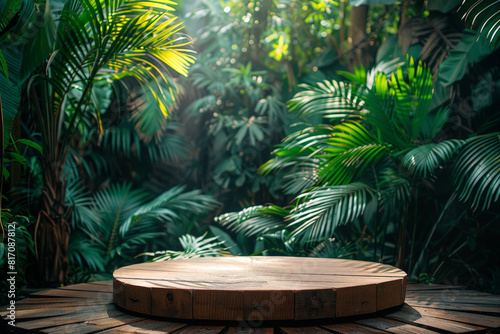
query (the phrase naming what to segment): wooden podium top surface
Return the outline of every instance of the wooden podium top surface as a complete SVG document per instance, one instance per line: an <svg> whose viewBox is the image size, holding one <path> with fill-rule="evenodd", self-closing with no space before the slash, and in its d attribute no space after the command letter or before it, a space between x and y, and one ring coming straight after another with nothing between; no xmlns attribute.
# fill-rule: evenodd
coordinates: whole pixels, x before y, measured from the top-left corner
<svg viewBox="0 0 500 334"><path fill-rule="evenodd" d="M144 314L163 317L183 319L241 321L293 320L303 320L335 318L371 313L403 304L406 285L406 273L392 266L370 262L336 259L293 257L212 257L138 264L120 268L114 272L114 299L116 304L124 309Z"/></svg>

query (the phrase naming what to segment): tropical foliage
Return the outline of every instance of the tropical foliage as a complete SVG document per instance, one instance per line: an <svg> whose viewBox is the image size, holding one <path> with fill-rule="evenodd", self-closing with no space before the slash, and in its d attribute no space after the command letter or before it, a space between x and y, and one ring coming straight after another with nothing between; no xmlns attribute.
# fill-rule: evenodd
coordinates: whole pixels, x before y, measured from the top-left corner
<svg viewBox="0 0 500 334"><path fill-rule="evenodd" d="M0 3L0 92L2 164L2 227L14 220L23 263L18 280L30 285L41 279L49 284L107 278L114 268L136 262L223 255L277 255L345 257L393 263L408 271L412 279L441 282L470 276L470 281L457 282L482 288L495 286L499 273L487 265L500 261L497 248L499 208L499 119L498 0L419 1L229 0L214 1L122 0L10 0ZM0 265L6 266L4 253Z"/></svg>
<svg viewBox="0 0 500 334"><path fill-rule="evenodd" d="M27 87L28 106L33 115L35 123L41 133L43 146L43 167L44 199L39 216L36 238L38 247L37 254L44 279L48 282L65 282L67 267L67 246L70 228L68 224L69 212L58 203L64 203L65 197L64 166L69 149L81 124L91 113L99 127L100 111L95 82L111 82L126 76L134 77L142 89L154 95L156 103L164 116L168 116L167 97L171 92L164 92L158 80L168 83L167 77L164 73L170 69L184 75L193 59L186 47L191 40L182 40L175 35L181 27L169 13L173 9L170 2L143 3L139 1L76 1L68 0L60 12L53 13L46 2L43 24L37 35L27 41L26 50L32 54L27 65L35 69ZM54 262L53 254L61 254ZM53 14L58 17L57 26Z"/></svg>
<svg viewBox="0 0 500 334"><path fill-rule="evenodd" d="M481 0L477 1L463 0L461 10L463 13L463 18L471 27L476 29L481 33L486 35L486 37L490 42L490 46L494 48L498 45L500 38L499 30L500 28L500 1L496 0Z"/></svg>
<svg viewBox="0 0 500 334"><path fill-rule="evenodd" d="M73 207L72 228L73 232L71 236L69 254L71 262L81 274L110 274L114 269L137 261L136 256L145 251L153 251L166 248L173 249L179 248L178 238L181 238L180 244L184 246L184 235L191 233L201 233L203 227L199 225L200 219L208 215L219 204L210 196L202 194L198 191L185 191L184 187L176 187L168 190L158 196L153 196L142 189L132 189L131 184L114 184L109 187L99 191L91 198L71 179L69 190L67 197L68 203ZM76 274L75 279L83 279Z"/></svg>
<svg viewBox="0 0 500 334"><path fill-rule="evenodd" d="M270 235L281 234L285 244L298 243L306 249L335 238L340 225L350 223L375 224L375 233L383 230L382 247L377 249L376 239L373 257L385 262L394 257L397 265L406 267L413 275L424 269L422 255L417 262L414 257L415 235L411 243L412 250L408 257L405 250L410 227L415 231L425 215L418 215L419 210L433 186L441 178L450 183L445 189L451 189L447 207L458 198L472 209L488 210L498 198L498 131L464 139L438 139L449 118L450 111L447 107L431 110L433 81L431 71L421 61L417 64L409 57L406 66L391 71L391 64L380 64L370 73L361 68L352 73L340 72L348 81L325 81L312 85L302 85L302 90L289 103L289 108L305 120L304 128L286 137L273 153L274 157L261 167L261 173L282 172L287 180L283 190L296 196L289 206L282 208L272 206L248 208L238 213L219 216L219 222L235 231L266 238ZM400 233L395 240L397 254L384 252L388 231L395 228ZM307 121L318 115L327 123L316 125ZM449 180L443 174L445 170L453 176Z"/></svg>

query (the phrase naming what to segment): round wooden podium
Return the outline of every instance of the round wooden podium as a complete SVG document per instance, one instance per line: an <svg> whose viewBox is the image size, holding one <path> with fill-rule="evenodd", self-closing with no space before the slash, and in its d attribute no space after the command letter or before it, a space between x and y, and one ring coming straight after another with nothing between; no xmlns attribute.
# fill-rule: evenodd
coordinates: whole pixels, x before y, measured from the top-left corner
<svg viewBox="0 0 500 334"><path fill-rule="evenodd" d="M406 290L406 273L392 266L370 262L336 259L285 257L213 257L138 264L117 269L113 275L113 294L115 303L123 309L147 315L179 319L218 320L255 323L263 321L329 319L372 313L403 304Z"/></svg>

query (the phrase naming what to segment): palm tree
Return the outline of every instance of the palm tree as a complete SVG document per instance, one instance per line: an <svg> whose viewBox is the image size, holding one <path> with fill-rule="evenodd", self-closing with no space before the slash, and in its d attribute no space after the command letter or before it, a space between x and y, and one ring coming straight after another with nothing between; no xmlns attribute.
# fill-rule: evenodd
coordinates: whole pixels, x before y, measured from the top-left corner
<svg viewBox="0 0 500 334"><path fill-rule="evenodd" d="M63 172L69 150L78 140L78 134L83 122L92 114L94 126L101 127L97 82L105 82L112 86L113 81L128 76L134 77L142 89L152 94L166 118L168 114L167 104L172 90L162 90L161 82L171 84L171 77L176 73L187 75L187 69L194 59L187 47L192 41L178 35L183 26L171 14L173 1L107 0L67 0L61 10L52 12L47 1L45 7L43 24L39 32L29 42L25 50L31 54L31 62L37 66L29 79L27 89L29 108L41 133L43 145L43 190L42 209L38 215L35 237L38 262L43 281L50 284L67 282L68 264L68 243L70 232L69 218L71 214L65 204L66 179Z"/></svg>
<svg viewBox="0 0 500 334"><path fill-rule="evenodd" d="M281 170L285 171L289 180L284 189L297 196L286 212L261 208L247 208L236 216L232 214L219 217L221 223L235 229L270 231L273 226L284 229L288 241L297 241L305 246L325 241L334 236L337 226L355 221L365 213L369 205L377 207L375 214L385 221L392 219L399 221L399 251L397 264L402 266L405 254L404 247L412 207L420 196L420 184L444 167L451 168L454 188L449 201L456 197L469 203L472 208L486 209L500 197L497 185L500 180L498 153L500 146L497 133L483 135L464 140L453 139L437 142L432 141L447 121L449 110L445 108L430 111L433 83L431 71L421 63L416 64L409 58L406 67L400 67L388 76L384 72L391 72L390 67L381 65L376 69L368 73L362 68L352 73L341 73L347 78L347 82L328 81L320 82L316 86L302 85L303 89L289 103L290 108L305 118L320 114L327 123L318 125L310 125L286 138L274 153L275 157L260 168L265 174ZM281 224L272 223L281 218ZM254 224L246 223L251 218Z"/></svg>

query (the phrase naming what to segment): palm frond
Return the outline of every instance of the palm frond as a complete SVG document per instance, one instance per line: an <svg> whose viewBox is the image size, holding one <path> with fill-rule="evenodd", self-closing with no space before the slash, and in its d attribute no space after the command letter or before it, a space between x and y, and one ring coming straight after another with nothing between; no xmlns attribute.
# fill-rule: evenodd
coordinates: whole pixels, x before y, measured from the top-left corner
<svg viewBox="0 0 500 334"><path fill-rule="evenodd" d="M286 173L283 178L287 182L283 187L286 194L296 194L300 193L305 190L310 188L317 184L319 180L319 175L320 167L319 163L305 161L299 165L296 166Z"/></svg>
<svg viewBox="0 0 500 334"><path fill-rule="evenodd" d="M93 201L89 191L78 176L78 169L70 159L65 168L69 171L66 177L68 182L66 188L66 200L65 204L72 210L71 221L72 229L80 229L90 236L94 236L98 234L96 226L99 222L100 218L96 211L92 210Z"/></svg>
<svg viewBox="0 0 500 334"><path fill-rule="evenodd" d="M390 148L379 143L361 123L346 121L334 127L330 138L325 142L317 156L325 160L320 164L321 168L319 175L320 179L320 185L337 185L350 183L356 176L363 172L367 166L374 165L390 152Z"/></svg>
<svg viewBox="0 0 500 334"><path fill-rule="evenodd" d="M259 206L249 207L239 212L227 213L216 218L215 221L224 226L237 233L242 232L247 236L261 236L274 233L280 231L285 228L286 224L284 221L285 216L289 213L289 211L276 205L271 205L269 206Z"/></svg>
<svg viewBox="0 0 500 334"><path fill-rule="evenodd" d="M310 252L309 256L313 257L328 258L347 258L351 257L356 254L358 246L354 243L349 243L345 244L339 241L334 240L333 239L322 242L318 245Z"/></svg>
<svg viewBox="0 0 500 334"><path fill-rule="evenodd" d="M160 81L171 85L170 77L165 74L172 71L186 76L188 67L194 60L190 50L185 47L192 41L178 35L183 24L175 22L177 18L169 15L171 1L160 1L88 0L76 1L72 0L67 2L59 19L58 36L55 50L52 54L43 75L36 78L37 82L44 80L48 81L52 90L44 99L51 102L43 106L55 109L55 113L46 111L52 118L44 118L41 110L38 118L44 138L54 132L54 124L63 124L58 120L64 116L63 106L67 103L75 110L62 130L57 133L57 140L64 150L47 151L47 154L59 155L63 158L72 136L81 120L81 115L89 110L88 106L89 98L95 80L115 80L125 75L134 76L146 92L151 93L164 118L168 113L168 107L173 95L172 89L162 89ZM66 99L67 93L75 87L79 87L81 93L79 99ZM42 92L42 86L35 83L32 87L38 87ZM142 122L146 118L137 116Z"/></svg>
<svg viewBox="0 0 500 334"><path fill-rule="evenodd" d="M208 215L210 211L217 207L219 203L211 196L202 194L200 190L186 191L184 186L178 186L168 190L148 203L142 205L129 215L125 221L121 225L119 231L123 237L131 227L144 221L160 223L173 222L178 224L183 223L182 217L190 219L197 216Z"/></svg>
<svg viewBox="0 0 500 334"><path fill-rule="evenodd" d="M184 158L188 155L188 149L187 144L185 138L177 134L168 132L163 135L160 143L155 145L148 145L148 151L151 162L164 161L178 161ZM172 121L167 124L167 131L174 125Z"/></svg>
<svg viewBox="0 0 500 334"><path fill-rule="evenodd" d="M94 241L87 235L77 232L73 232L70 237L68 253L70 264L75 267L86 268L95 273L101 272L105 272L106 260L106 253L99 243Z"/></svg>
<svg viewBox="0 0 500 334"><path fill-rule="evenodd" d="M132 184L124 183L122 184L113 184L108 188L98 191L94 196L94 210L100 215L101 219L95 227L99 229L99 235L105 240L108 255L115 247L118 240L118 235L122 225L130 216L134 212L148 200L149 195L140 189L136 190L132 190Z"/></svg>
<svg viewBox="0 0 500 334"><path fill-rule="evenodd" d="M500 133L494 133L470 138L463 147L456 160L453 175L453 180L456 185L460 201L469 201L472 208L485 210L489 208L493 202L497 201L500 196Z"/></svg>
<svg viewBox="0 0 500 334"><path fill-rule="evenodd" d="M275 157L262 165L259 169L260 172L265 175L283 168L299 166L303 163L310 163L319 162L317 158L315 161L314 155L320 148L331 136L333 129L332 125L319 125L314 127L308 127L300 131L298 131L290 135L283 140L283 144L278 145L278 148L272 153Z"/></svg>
<svg viewBox="0 0 500 334"><path fill-rule="evenodd" d="M500 40L500 0L463 0L460 10L463 14L462 19L468 23L470 27L478 29L482 33L486 33L486 37L490 42L490 46L493 50L497 46Z"/></svg>
<svg viewBox="0 0 500 334"><path fill-rule="evenodd" d="M405 65L405 62L398 58L396 58L389 61L383 60L379 61L375 66L367 72L366 76L366 88L372 89L378 78L376 77L380 74L384 74L386 77L394 72L400 67Z"/></svg>
<svg viewBox="0 0 500 334"><path fill-rule="evenodd" d="M175 251L171 250L145 254L143 255L156 256L151 260L155 262L168 260L183 259L206 257L212 257L228 255L227 249L222 241L218 241L218 237L206 238L207 234L197 237L188 234L178 238L181 244L183 249L182 251Z"/></svg>
<svg viewBox="0 0 500 334"><path fill-rule="evenodd" d="M408 179L395 169L394 161L390 161L390 163L382 164L381 168L378 171L376 176L378 183L377 183L380 201L380 209L383 210L390 216L392 212L398 212L412 201L412 192L413 190L412 185Z"/></svg>
<svg viewBox="0 0 500 334"><path fill-rule="evenodd" d="M368 77L368 73L363 65L361 64L362 65L358 68L359 67L354 67L354 73L346 71L339 71L336 73L347 79L348 81L359 84L364 86L368 86L367 83Z"/></svg>
<svg viewBox="0 0 500 334"><path fill-rule="evenodd" d="M314 189L297 197L299 203L290 213L286 220L291 221L287 228L292 230L291 238L300 240L301 244L306 244L331 238L336 227L351 222L362 214L370 201L377 200L376 192L369 185L358 182L346 185L336 186L326 186Z"/></svg>
<svg viewBox="0 0 500 334"><path fill-rule="evenodd" d="M317 82L317 86L313 86L305 84L299 85L303 90L298 93L288 102L289 110L297 113L299 117L307 117L315 115L320 115L325 118L338 121L345 119L360 119L363 108L363 101L360 97L363 92L363 87L341 82L333 81Z"/></svg>
<svg viewBox="0 0 500 334"><path fill-rule="evenodd" d="M422 123L421 135L424 140L430 140L434 138L443 128L450 116L451 109L447 108L440 108L428 114L423 124Z"/></svg>
<svg viewBox="0 0 500 334"><path fill-rule="evenodd" d="M423 125L428 113L432 98L433 82L432 76L430 70L420 61L414 65L414 59L410 57L406 68L407 80L401 67L391 75L391 82L390 86L395 95L395 118L401 127L411 139L418 139Z"/></svg>
<svg viewBox="0 0 500 334"><path fill-rule="evenodd" d="M110 148L111 152L118 154L123 153L126 157L130 157L132 153L132 149L135 148L135 151L139 158L141 155L141 144L140 137L131 123L123 122L118 125L114 126L109 129L104 131L103 136L103 146Z"/></svg>
<svg viewBox="0 0 500 334"><path fill-rule="evenodd" d="M422 145L412 150L406 154L402 161L402 167L407 168L410 173L423 177L426 177L433 174L438 166L442 165L450 160L454 153L462 147L465 143L465 141L456 139L449 140L438 143L434 143Z"/></svg>

